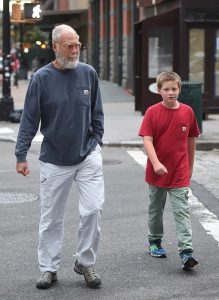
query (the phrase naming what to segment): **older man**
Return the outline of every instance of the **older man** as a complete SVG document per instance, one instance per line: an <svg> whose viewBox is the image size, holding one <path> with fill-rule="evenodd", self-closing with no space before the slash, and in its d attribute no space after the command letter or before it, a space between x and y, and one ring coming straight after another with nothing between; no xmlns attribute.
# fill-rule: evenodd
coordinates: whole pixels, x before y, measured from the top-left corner
<svg viewBox="0 0 219 300"><path fill-rule="evenodd" d="M25 176L30 173L26 156L40 123L40 130L44 137L41 147L40 156L40 183L41 215L39 227L39 236L38 257L41 276L36 284L37 288L49 288L57 279L57 272L60 265L63 241L64 225L64 213L67 198L73 181L75 181L79 192L79 205L80 221L78 233L78 241L74 271L83 276L90 287L98 287L102 282L95 269L96 255L100 237L100 223L102 207L104 202L104 185L101 150L103 130L103 114L102 103L97 75L94 69L89 65L79 62L79 57L81 45L78 35L74 29L64 24L54 27L52 34L52 42L55 55L55 60L36 71L31 80L27 92L15 152L17 159L16 171Z"/></svg>

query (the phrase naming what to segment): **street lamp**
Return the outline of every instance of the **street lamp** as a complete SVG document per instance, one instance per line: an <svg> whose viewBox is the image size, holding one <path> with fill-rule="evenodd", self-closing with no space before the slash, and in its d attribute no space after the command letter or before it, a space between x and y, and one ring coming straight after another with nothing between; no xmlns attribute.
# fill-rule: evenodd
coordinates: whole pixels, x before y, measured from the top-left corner
<svg viewBox="0 0 219 300"><path fill-rule="evenodd" d="M10 52L11 48L10 39L10 19L9 4L10 0L3 0L2 23L2 36L3 64L3 68L2 72L3 76L2 87L2 97L0 100L0 121L20 122L20 118L21 116L22 110L14 110L14 104L13 99L11 96L11 88L10 84L11 80L11 59ZM20 4L21 0L16 0L16 4L13 4L12 17L12 22L19 23L35 23L36 21L40 21L42 17L42 13L41 8L39 2L29 3L24 3L24 19L22 19L21 7Z"/></svg>
<svg viewBox="0 0 219 300"><path fill-rule="evenodd" d="M3 40L2 41L3 63L3 67L2 74L3 72L2 91L2 97L0 100L0 121L9 121L10 119L10 115L14 110L14 106L13 99L11 96L11 89L10 85L11 75L11 67L10 46L10 20L9 5L9 1L7 0L3 0L2 31L2 36Z"/></svg>

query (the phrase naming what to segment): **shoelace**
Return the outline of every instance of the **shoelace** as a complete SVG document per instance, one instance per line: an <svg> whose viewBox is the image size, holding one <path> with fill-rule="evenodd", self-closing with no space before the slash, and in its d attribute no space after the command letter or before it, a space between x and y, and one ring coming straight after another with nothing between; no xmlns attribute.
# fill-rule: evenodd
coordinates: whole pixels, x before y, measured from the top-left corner
<svg viewBox="0 0 219 300"><path fill-rule="evenodd" d="M183 253L181 254L186 255L192 255L192 252L190 251L183 251Z"/></svg>
<svg viewBox="0 0 219 300"><path fill-rule="evenodd" d="M95 270L94 266L90 266L86 268L86 271L89 277L90 276L92 278L96 278L97 276L96 272L95 274Z"/></svg>
<svg viewBox="0 0 219 300"><path fill-rule="evenodd" d="M48 278L49 272L47 271L43 273L42 278L44 280Z"/></svg>

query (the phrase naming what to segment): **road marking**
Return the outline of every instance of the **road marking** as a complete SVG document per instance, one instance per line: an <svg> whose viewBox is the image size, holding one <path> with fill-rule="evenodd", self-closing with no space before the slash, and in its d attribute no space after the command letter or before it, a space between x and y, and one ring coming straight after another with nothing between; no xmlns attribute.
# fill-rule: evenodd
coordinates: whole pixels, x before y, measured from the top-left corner
<svg viewBox="0 0 219 300"><path fill-rule="evenodd" d="M139 164L144 168L146 167L147 157L142 151L137 149L138 150L127 150L128 154Z"/></svg>
<svg viewBox="0 0 219 300"><path fill-rule="evenodd" d="M42 134L38 134L34 137L33 142L42 142L43 138L43 135Z"/></svg>
<svg viewBox="0 0 219 300"><path fill-rule="evenodd" d="M7 134L15 132L14 131L7 127L3 127L1 128L0 129L0 134Z"/></svg>
<svg viewBox="0 0 219 300"><path fill-rule="evenodd" d="M199 221L208 234L212 236L218 243L218 247L219 245L219 221L216 215L208 210L192 193L191 189L190 188L189 197L189 203L192 208L193 213L197 216L198 216Z"/></svg>
<svg viewBox="0 0 219 300"><path fill-rule="evenodd" d="M17 141L17 137L15 131L7 127L1 127L0 130L1 140L8 140L16 142ZM41 143L43 139L43 135L40 133L39 133L33 138L33 142L37 143Z"/></svg>
<svg viewBox="0 0 219 300"><path fill-rule="evenodd" d="M217 242L219 247L219 221L216 215L208 210L193 194L191 189L190 188L189 195L189 204L192 210L193 214L197 216L202 227L206 230L207 234L211 235ZM128 154L140 165L145 168L147 159L147 156L140 150L127 150Z"/></svg>

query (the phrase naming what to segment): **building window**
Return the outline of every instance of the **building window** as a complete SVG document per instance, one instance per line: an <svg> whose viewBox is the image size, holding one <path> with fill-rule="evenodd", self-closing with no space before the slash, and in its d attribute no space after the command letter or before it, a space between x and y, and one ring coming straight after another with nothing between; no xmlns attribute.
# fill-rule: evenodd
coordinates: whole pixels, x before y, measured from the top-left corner
<svg viewBox="0 0 219 300"><path fill-rule="evenodd" d="M204 83L204 61L205 53L204 48L205 40L204 42L205 36L205 34L204 29L190 29L189 34L189 80L194 81L198 81Z"/></svg>
<svg viewBox="0 0 219 300"><path fill-rule="evenodd" d="M149 65L148 74L149 78L156 78L159 73L165 71L172 71L173 65L173 30L170 28L166 28L158 27L156 28L151 28L149 32L148 43L148 51L149 55L148 60L148 67Z"/></svg>
<svg viewBox="0 0 219 300"><path fill-rule="evenodd" d="M219 30L217 30L216 33L215 54L215 96L219 96Z"/></svg>

